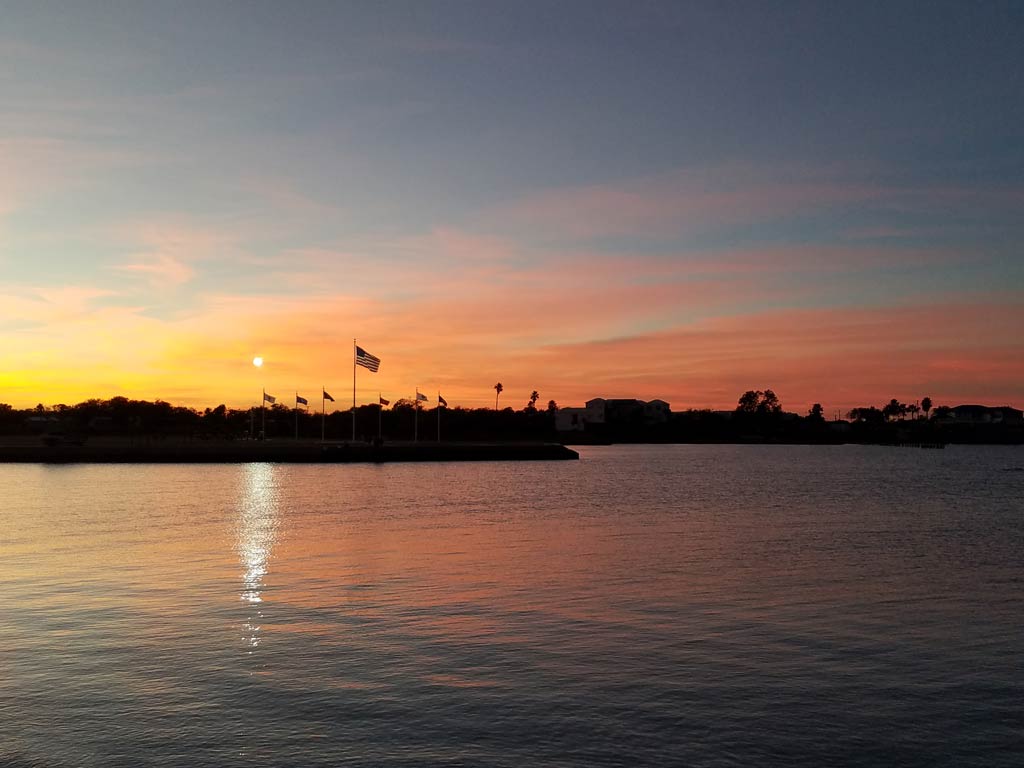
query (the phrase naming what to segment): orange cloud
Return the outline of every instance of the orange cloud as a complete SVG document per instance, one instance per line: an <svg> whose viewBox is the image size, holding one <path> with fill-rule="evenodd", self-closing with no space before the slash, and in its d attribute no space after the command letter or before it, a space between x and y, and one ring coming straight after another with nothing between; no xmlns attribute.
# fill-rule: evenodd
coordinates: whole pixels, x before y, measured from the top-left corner
<svg viewBox="0 0 1024 768"><path fill-rule="evenodd" d="M160 320L104 291L78 288L30 296L0 296L0 326L22 330L4 336L0 399L22 405L122 394L201 405L254 403L262 386L275 393L313 393L323 383L342 404L351 396L351 337L358 334L361 344L384 360L379 375L360 370L360 401L373 401L378 390L395 397L441 388L451 404L482 406L492 402L491 385L503 381L505 401L520 408L532 390L567 405L598 395L667 399L676 407L731 407L742 390L774 387L787 407L801 411L814 401L841 408L898 397L1019 403L1024 398L1022 348L1016 329L1024 326L1024 305L1008 295L937 300L912 306L735 312L736 301L766 295L756 279L641 282L608 280L606 271L580 275L578 285L562 279L546 282L544 268L514 272L503 267L495 281L446 288L442 278L417 297L385 298L334 293L311 296L205 296L192 311ZM259 372L251 366L253 354L263 354L268 364Z"/></svg>

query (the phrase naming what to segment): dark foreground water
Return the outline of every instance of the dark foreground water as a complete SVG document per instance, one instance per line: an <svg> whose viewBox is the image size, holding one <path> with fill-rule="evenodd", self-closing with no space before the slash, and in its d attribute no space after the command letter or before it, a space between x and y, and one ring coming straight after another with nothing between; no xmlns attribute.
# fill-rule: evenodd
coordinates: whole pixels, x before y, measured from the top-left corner
<svg viewBox="0 0 1024 768"><path fill-rule="evenodd" d="M1024 448L897 449L873 447L671 446L586 448L580 463L347 466L272 465L0 466L0 766L390 766L819 765L1024 766Z"/></svg>

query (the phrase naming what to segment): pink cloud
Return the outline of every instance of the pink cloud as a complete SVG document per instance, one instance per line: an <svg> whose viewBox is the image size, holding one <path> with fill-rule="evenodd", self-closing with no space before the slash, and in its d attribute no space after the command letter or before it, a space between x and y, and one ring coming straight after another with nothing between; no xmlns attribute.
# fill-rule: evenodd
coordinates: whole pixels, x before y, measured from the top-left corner
<svg viewBox="0 0 1024 768"><path fill-rule="evenodd" d="M652 177L540 191L483 213L481 220L485 225L501 229L523 229L547 236L581 239L615 236L680 236L740 224L748 224L868 202L896 211L930 212L940 216L952 212L960 216L992 210L1019 211L1024 207L1024 188L1017 186L982 187L960 186L924 186L869 183L859 180L859 174L838 169L760 168L729 166L706 169L679 171Z"/></svg>

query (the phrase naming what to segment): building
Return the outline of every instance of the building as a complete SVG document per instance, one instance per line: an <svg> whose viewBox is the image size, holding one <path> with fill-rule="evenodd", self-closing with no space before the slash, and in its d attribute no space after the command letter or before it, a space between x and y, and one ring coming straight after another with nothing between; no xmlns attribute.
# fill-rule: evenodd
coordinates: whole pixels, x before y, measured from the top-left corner
<svg viewBox="0 0 1024 768"><path fill-rule="evenodd" d="M603 424L605 420L604 400L596 399L587 402L586 407L567 407L559 408L555 415L555 422L556 430L560 432L585 431L588 424Z"/></svg>
<svg viewBox="0 0 1024 768"><path fill-rule="evenodd" d="M940 420L945 423L958 424L1019 424L1024 423L1024 412L1007 406L999 407L991 407L980 405L966 404L954 407Z"/></svg>
<svg viewBox="0 0 1024 768"><path fill-rule="evenodd" d="M632 399L616 399L594 398L587 401L584 408L560 408L555 417L556 429L561 432L582 431L587 430L587 425L611 425L640 424L647 425L667 423L672 413L668 402L658 399L647 401Z"/></svg>

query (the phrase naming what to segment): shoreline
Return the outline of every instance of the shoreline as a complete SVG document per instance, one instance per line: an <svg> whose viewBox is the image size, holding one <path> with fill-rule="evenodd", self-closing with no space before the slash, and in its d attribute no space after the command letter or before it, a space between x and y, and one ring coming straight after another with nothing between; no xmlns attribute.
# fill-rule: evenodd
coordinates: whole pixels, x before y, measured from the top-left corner
<svg viewBox="0 0 1024 768"><path fill-rule="evenodd" d="M283 463L369 463L471 461L533 461L578 460L579 453L558 443L385 443L381 445L346 442L293 441L119 440L105 440L81 444L65 443L51 446L40 444L0 444L0 463L35 463L58 464L81 463L236 463L262 462Z"/></svg>

